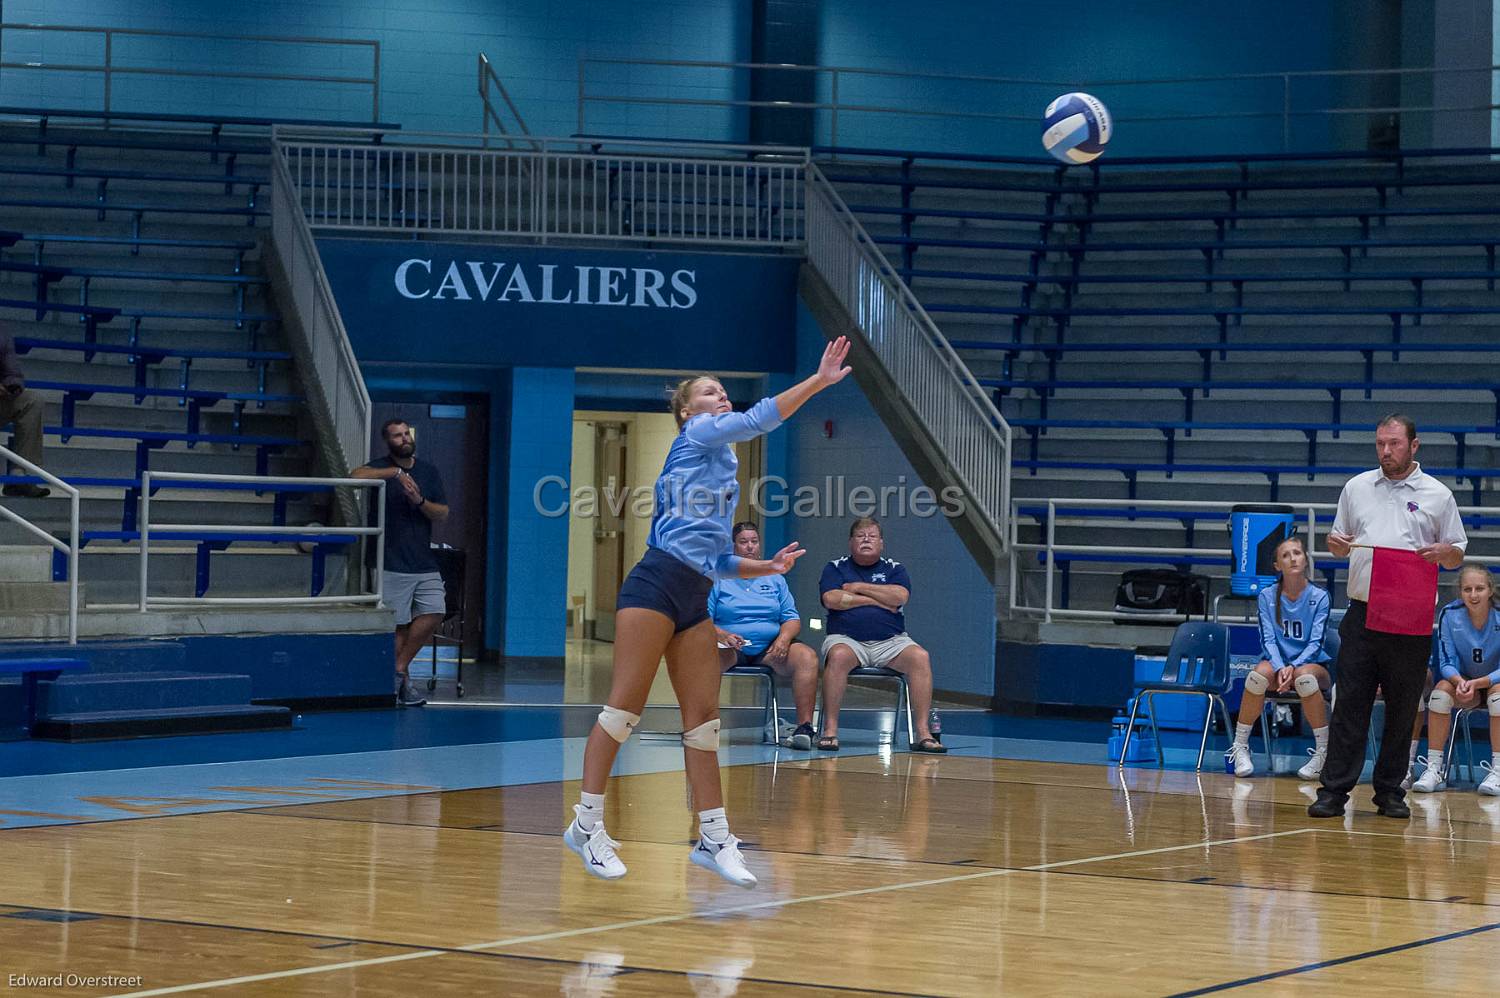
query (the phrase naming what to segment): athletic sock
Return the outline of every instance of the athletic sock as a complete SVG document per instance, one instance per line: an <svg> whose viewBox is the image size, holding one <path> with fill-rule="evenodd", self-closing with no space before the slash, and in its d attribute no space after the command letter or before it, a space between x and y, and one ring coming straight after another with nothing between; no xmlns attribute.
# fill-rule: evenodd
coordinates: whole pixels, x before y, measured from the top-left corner
<svg viewBox="0 0 1500 998"><path fill-rule="evenodd" d="M577 812L577 821L581 829L586 832L591 832L602 820L604 812L604 805L605 795L580 792L580 808Z"/></svg>
<svg viewBox="0 0 1500 998"><path fill-rule="evenodd" d="M1409 768L1415 765L1419 747L1418 742L1414 739L1411 744L1409 751ZM1441 758L1442 753L1438 751L1437 756ZM1429 753L1429 758L1431 757L1432 753Z"/></svg>
<svg viewBox="0 0 1500 998"><path fill-rule="evenodd" d="M1236 728L1234 744L1247 747L1250 734L1253 728L1253 724L1241 723L1237 723Z"/></svg>
<svg viewBox="0 0 1500 998"><path fill-rule="evenodd" d="M1315 749L1322 751L1326 751L1329 737L1329 726L1324 726L1312 729L1315 742Z"/></svg>
<svg viewBox="0 0 1500 998"><path fill-rule="evenodd" d="M1430 751L1428 755L1428 768L1440 774L1443 772L1444 757L1445 753L1441 751L1434 752Z"/></svg>
<svg viewBox="0 0 1500 998"><path fill-rule="evenodd" d="M729 837L729 827L725 810L723 806L699 812L700 826L700 836L716 844L721 844L727 841Z"/></svg>

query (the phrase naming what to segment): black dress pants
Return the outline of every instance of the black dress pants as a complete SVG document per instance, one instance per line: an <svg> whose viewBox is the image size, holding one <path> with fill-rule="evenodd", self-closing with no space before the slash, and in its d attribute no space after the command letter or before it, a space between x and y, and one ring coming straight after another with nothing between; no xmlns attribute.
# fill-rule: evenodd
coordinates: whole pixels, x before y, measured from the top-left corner
<svg viewBox="0 0 1500 998"><path fill-rule="evenodd" d="M1370 719L1378 686L1383 692L1385 703L1384 730L1372 780L1376 800L1404 798L1400 785L1408 768L1410 735L1426 680L1431 644L1429 635L1401 635L1367 630L1365 625L1367 604L1353 599L1339 627L1341 646L1336 666L1337 695L1331 720L1328 755L1322 774L1323 796L1346 802L1363 769Z"/></svg>

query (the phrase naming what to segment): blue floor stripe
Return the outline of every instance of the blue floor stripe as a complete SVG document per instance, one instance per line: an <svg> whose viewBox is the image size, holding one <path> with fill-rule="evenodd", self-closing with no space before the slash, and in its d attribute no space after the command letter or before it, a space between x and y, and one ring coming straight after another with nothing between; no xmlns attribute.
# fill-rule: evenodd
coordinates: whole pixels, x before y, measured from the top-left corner
<svg viewBox="0 0 1500 998"><path fill-rule="evenodd" d="M1168 998L1189 998L1223 991L1387 955L1479 934L1500 928L1500 921L1463 930L1324 961L1317 962L1175 994Z"/></svg>

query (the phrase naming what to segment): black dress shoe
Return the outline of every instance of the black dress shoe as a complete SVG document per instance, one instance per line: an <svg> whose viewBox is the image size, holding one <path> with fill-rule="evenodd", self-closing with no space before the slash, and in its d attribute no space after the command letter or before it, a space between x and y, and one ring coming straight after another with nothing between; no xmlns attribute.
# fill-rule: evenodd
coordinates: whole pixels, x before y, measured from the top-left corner
<svg viewBox="0 0 1500 998"><path fill-rule="evenodd" d="M32 484L11 484L3 487L3 496L11 498L44 498L50 495L50 489L45 487Z"/></svg>
<svg viewBox="0 0 1500 998"><path fill-rule="evenodd" d="M1320 794L1317 800L1308 807L1307 812L1310 817L1319 818L1328 818L1341 817L1345 812L1347 800L1340 800L1331 796Z"/></svg>
<svg viewBox="0 0 1500 998"><path fill-rule="evenodd" d="M1410 808L1403 799L1391 798L1381 799L1377 797L1374 801L1378 813L1382 816L1395 819L1409 819L1411 814Z"/></svg>

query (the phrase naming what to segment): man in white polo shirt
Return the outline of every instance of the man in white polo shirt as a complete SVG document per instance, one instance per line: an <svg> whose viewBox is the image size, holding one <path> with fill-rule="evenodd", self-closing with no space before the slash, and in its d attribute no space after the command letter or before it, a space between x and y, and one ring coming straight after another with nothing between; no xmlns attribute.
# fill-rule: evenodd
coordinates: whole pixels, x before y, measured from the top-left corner
<svg viewBox="0 0 1500 998"><path fill-rule="evenodd" d="M1332 718L1328 754L1318 798L1308 809L1310 817L1340 817L1362 770L1372 707L1378 686L1386 698L1384 732L1373 776L1374 802L1380 814L1394 818L1409 818L1402 781L1408 767L1407 750L1425 680L1432 637L1371 630L1366 621L1374 547L1414 550L1426 561L1454 570L1462 563L1467 540L1451 489L1422 471L1415 459L1419 444L1413 420L1397 412L1382 419L1376 429L1376 449L1380 467L1352 478L1344 487L1326 547L1336 557L1349 557L1348 593L1350 606L1339 628L1341 647L1337 662L1337 697Z"/></svg>

